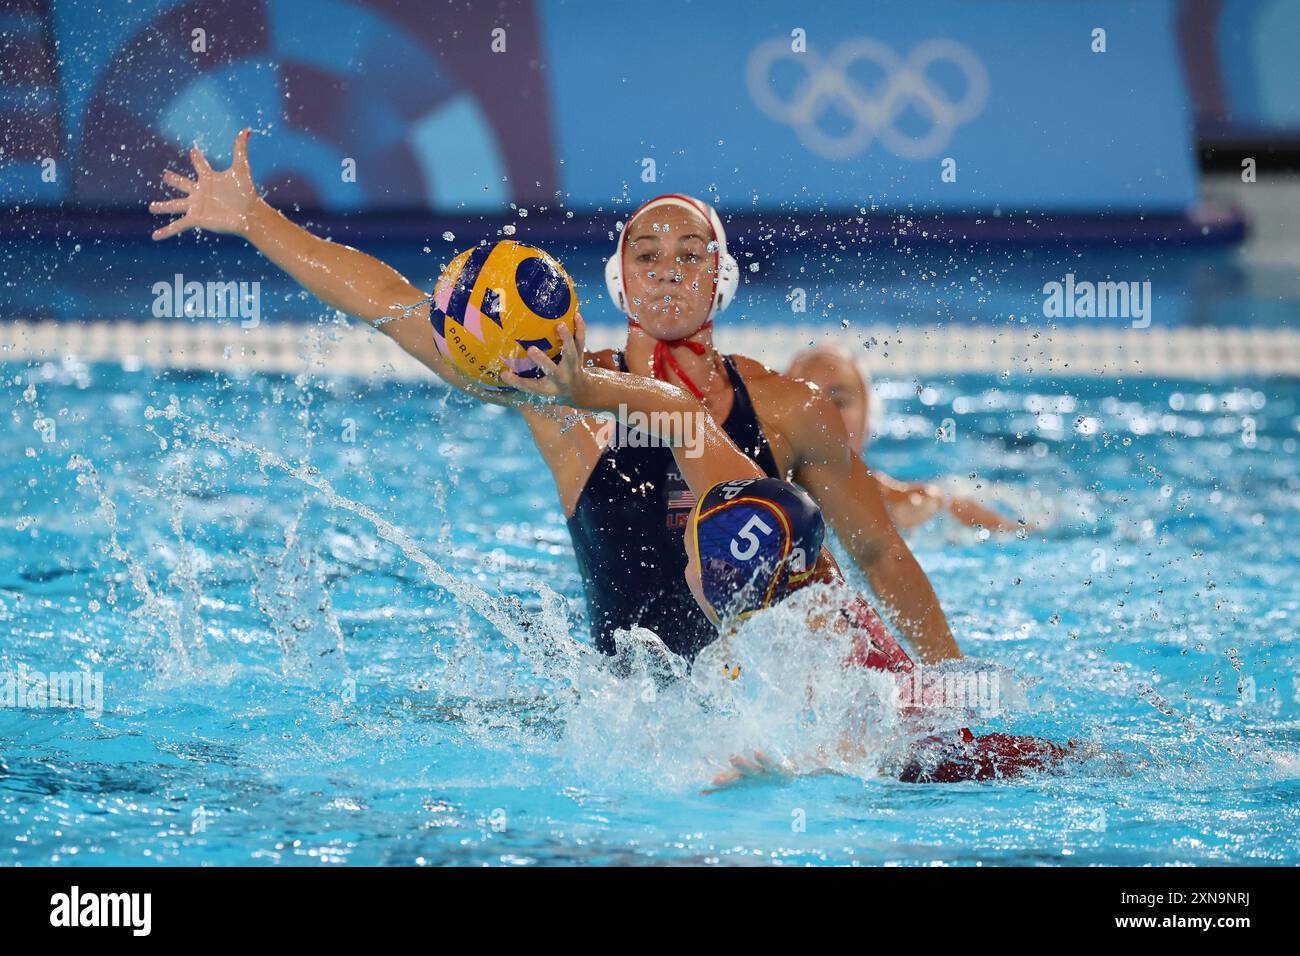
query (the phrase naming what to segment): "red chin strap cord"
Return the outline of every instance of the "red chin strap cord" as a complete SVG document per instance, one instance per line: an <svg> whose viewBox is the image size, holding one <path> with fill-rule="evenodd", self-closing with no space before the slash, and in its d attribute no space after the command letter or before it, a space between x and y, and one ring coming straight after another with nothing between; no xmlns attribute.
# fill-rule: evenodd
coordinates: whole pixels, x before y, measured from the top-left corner
<svg viewBox="0 0 1300 956"><path fill-rule="evenodd" d="M691 340L693 336L714 326L711 318L688 336L676 339L657 339L652 358L652 376L658 380L669 381L665 367L670 368L697 400L703 400L704 393L685 372L672 353L672 349L682 347L702 356L708 352L708 347L699 342ZM628 317L629 327L645 330L634 318Z"/></svg>

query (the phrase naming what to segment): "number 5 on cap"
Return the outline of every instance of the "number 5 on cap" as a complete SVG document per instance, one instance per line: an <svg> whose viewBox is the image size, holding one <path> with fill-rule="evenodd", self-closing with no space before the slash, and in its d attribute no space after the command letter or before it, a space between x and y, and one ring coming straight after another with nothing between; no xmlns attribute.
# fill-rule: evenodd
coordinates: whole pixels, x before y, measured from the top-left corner
<svg viewBox="0 0 1300 956"><path fill-rule="evenodd" d="M731 554L737 559L743 561L749 560L758 552L760 545L759 539L753 530L755 527L761 530L765 535L771 535L774 531L758 516L753 514L739 532L737 538L733 539L730 546ZM742 552L739 546L742 539L749 544Z"/></svg>

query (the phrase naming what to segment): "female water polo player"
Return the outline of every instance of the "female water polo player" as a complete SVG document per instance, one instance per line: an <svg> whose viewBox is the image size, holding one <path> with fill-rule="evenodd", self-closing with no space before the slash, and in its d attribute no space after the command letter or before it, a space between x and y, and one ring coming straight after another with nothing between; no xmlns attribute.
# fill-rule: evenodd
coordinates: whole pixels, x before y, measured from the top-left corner
<svg viewBox="0 0 1300 956"><path fill-rule="evenodd" d="M868 383L851 356L842 350L831 346L817 346L800 352L793 359L786 374L817 386L838 409L844 421L850 447L864 453L868 432L870 389ZM936 483L900 481L876 469L873 473L893 523L904 530L918 526L945 511L964 526L985 528L993 532L1013 532L1022 526L966 497L945 495Z"/></svg>
<svg viewBox="0 0 1300 956"><path fill-rule="evenodd" d="M625 410L638 415L670 451L697 501L683 530L684 577L699 607L716 627L728 631L741 621L776 604L813 582L829 586L807 616L810 634L831 630L848 636L851 650L843 664L907 676L916 666L866 601L846 586L837 566L823 547L825 527L820 509L801 488L765 473L703 409L699 401L678 387L643 377L585 365L584 324L579 315L572 333L561 324L559 331L563 347L557 363L534 347L528 353L543 374L534 379L503 372L503 380L524 392L568 406L595 411ZM1069 752L1047 740L996 733L977 737L966 728L955 733L917 736L896 771L906 782L942 782L1004 778L1056 767ZM760 753L734 757L731 768L713 781L717 786L749 775L783 770ZM704 438L699 455L685 440L687 421L702 421ZM841 749L852 753L860 742L845 740ZM908 706L903 713L920 718L920 707Z"/></svg>
<svg viewBox="0 0 1300 956"><path fill-rule="evenodd" d="M626 371L685 386L765 475L793 477L813 495L901 633L925 662L958 656L957 647L930 583L888 518L877 485L863 463L848 449L838 411L814 389L740 356L723 356L712 347L712 319L734 299L739 277L719 219L710 206L685 196L662 196L642 206L623 229L606 274L609 292L630 323L625 348L584 355L596 367ZM656 633L668 648L688 658L712 638L713 628L686 588L680 533L695 502L666 447L609 447L599 423L585 420L573 425L562 411L528 405L520 409L555 480L585 586L592 637L601 651L614 652L614 631L638 624ZM154 233L158 240L195 228L240 235L328 305L374 324L448 383L467 393L499 404L524 405L522 393L486 393L457 373L435 347L428 304L412 309L403 304L425 300L425 294L389 266L357 250L316 237L292 223L257 196L248 160L249 129L237 136L231 168L216 173L197 147L191 151L195 179L167 171L162 180L185 196L151 204L151 212L183 214Z"/></svg>

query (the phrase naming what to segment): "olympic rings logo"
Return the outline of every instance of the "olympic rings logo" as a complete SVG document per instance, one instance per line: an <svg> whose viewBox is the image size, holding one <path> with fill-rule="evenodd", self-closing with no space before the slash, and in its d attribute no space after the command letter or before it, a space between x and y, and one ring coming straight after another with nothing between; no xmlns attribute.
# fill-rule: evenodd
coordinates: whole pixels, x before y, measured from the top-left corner
<svg viewBox="0 0 1300 956"><path fill-rule="evenodd" d="M937 155L949 142L957 127L979 116L987 102L990 84L987 72L976 54L954 40L932 39L920 43L905 60L881 41L866 37L844 41L826 58L810 49L800 54L791 51L789 38L779 37L758 46L750 55L746 69L747 86L754 102L768 117L792 127L805 147L830 160L844 160L863 154L877 137L885 148L900 158L919 159ZM964 94L956 101L928 78L927 71L940 61L954 66L964 75ZM797 63L804 74L787 100L779 97L772 87L772 68L788 59ZM879 68L885 78L874 95L849 74L851 69L864 62ZM914 136L897 128L896 121L908 109L928 118L928 131ZM849 128L843 133L828 132L821 123L834 111L849 117Z"/></svg>

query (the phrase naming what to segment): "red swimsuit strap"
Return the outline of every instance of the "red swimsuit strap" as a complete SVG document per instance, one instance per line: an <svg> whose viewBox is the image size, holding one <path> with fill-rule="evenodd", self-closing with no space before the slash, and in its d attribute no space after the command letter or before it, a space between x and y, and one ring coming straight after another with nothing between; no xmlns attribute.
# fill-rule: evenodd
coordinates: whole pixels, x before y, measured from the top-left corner
<svg viewBox="0 0 1300 956"><path fill-rule="evenodd" d="M694 335L712 327L713 323L711 318L689 336L676 339L657 339L652 360L652 373L654 378L665 381L669 380L665 366L673 371L696 399L703 400L705 394L690 378L672 353L672 349L684 347L698 355L705 355L708 351L707 346L692 339ZM629 328L643 328L635 319L629 316Z"/></svg>

